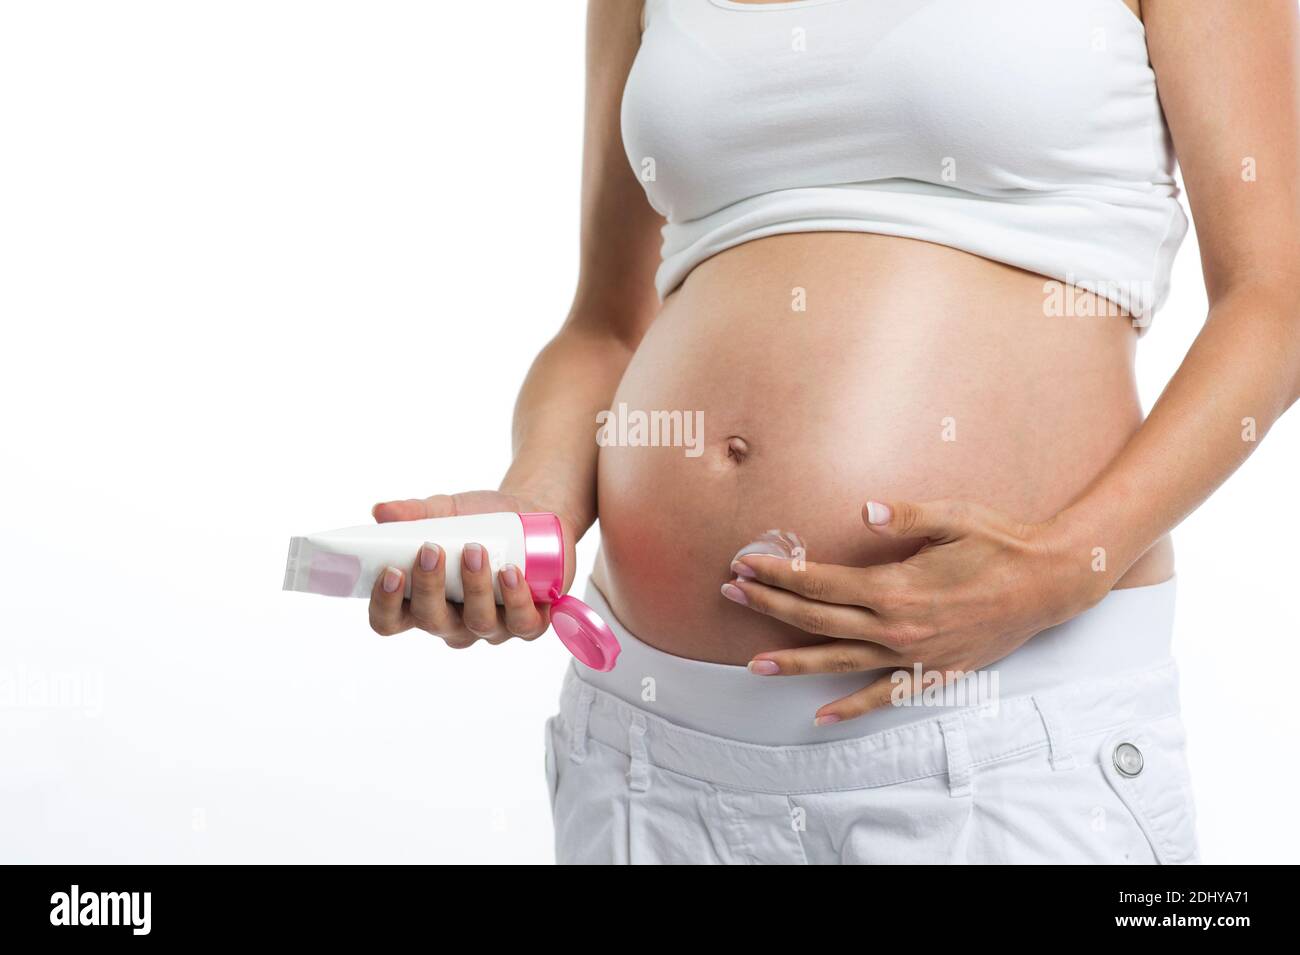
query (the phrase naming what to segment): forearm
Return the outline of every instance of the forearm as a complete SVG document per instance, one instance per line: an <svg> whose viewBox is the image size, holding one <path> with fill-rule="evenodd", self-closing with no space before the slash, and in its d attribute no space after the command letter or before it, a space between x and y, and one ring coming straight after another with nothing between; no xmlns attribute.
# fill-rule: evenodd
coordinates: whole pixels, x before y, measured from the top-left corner
<svg viewBox="0 0 1300 955"><path fill-rule="evenodd" d="M513 462L501 484L501 490L542 503L560 515L578 537L596 520L597 413L610 407L616 387L635 349L636 344L592 323L571 320L537 356L518 396L513 420Z"/></svg>
<svg viewBox="0 0 1300 955"><path fill-rule="evenodd" d="M586 90L578 281L572 308L564 327L536 358L517 399L513 430L514 460L502 482L501 490L558 513L575 541L596 521L597 413L609 408L622 374L659 307L654 279L659 260L661 218L647 201L642 185L628 161L621 135L621 112L624 87L641 43L640 3L589 3L587 19Z"/></svg>
<svg viewBox="0 0 1300 955"><path fill-rule="evenodd" d="M1095 574L1099 597L1156 542L1194 510L1251 454L1260 439L1300 394L1300 309L1290 288L1280 283L1229 291L1216 302L1203 329L1144 424L1116 458L1054 522L1068 549Z"/></svg>

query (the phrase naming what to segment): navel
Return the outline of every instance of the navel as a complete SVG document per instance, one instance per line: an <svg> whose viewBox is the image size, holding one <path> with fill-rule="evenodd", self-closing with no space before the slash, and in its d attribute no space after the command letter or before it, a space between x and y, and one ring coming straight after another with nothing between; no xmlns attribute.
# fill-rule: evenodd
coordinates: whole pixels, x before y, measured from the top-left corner
<svg viewBox="0 0 1300 955"><path fill-rule="evenodd" d="M742 437L735 434L727 438L725 444L725 453L728 460L732 463L738 465L744 462L750 452L749 443Z"/></svg>

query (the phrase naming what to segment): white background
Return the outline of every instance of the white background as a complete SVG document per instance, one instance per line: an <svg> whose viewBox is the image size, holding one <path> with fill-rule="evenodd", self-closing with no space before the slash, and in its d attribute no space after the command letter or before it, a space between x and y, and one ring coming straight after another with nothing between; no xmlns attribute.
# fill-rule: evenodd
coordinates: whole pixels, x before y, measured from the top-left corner
<svg viewBox="0 0 1300 955"><path fill-rule="evenodd" d="M530 360L565 315L575 276L582 95L583 4L566 2L0 2L0 483L0 862L309 861L549 861L552 857L542 760L542 722L554 708L567 655L555 639L454 653L425 635L380 639L367 630L365 605L279 591L288 536L366 520L375 500L495 485L508 462L512 398ZM1299 719L1288 693L1300 660L1294 591L1295 477L1300 470L1300 413L1281 422L1237 476L1179 530L1179 656L1204 859L1215 862L1297 862L1300 835L1291 823ZM1140 347L1141 388L1148 406L1177 365L1205 314L1194 239L1178 258L1174 294ZM596 547L591 534L579 549L585 569Z"/></svg>

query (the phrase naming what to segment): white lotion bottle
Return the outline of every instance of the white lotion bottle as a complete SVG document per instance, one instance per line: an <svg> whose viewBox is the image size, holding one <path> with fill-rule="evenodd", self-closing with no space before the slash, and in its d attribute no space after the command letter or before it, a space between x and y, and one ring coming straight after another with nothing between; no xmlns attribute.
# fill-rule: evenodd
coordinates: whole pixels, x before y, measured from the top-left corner
<svg viewBox="0 0 1300 955"><path fill-rule="evenodd" d="M340 597L369 598L377 578L390 566L405 570L406 596L410 597L411 571L423 543L435 543L444 550L446 599L462 602L461 554L466 544L477 543L485 549L497 603L503 602L496 570L512 563L521 570L535 602L551 605L551 623L560 639L579 661L597 671L613 669L620 649L616 636L593 610L577 598L562 594L566 554L560 519L550 512L530 513L501 512L364 525L291 538L283 589Z"/></svg>

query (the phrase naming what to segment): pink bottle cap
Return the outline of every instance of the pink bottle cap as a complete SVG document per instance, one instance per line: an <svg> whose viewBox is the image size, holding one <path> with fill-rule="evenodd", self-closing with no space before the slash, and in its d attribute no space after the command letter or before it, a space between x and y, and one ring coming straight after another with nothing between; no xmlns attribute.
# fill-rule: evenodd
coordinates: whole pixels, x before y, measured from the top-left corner
<svg viewBox="0 0 1300 955"><path fill-rule="evenodd" d="M562 594L565 572L565 549L562 525L555 514L547 512L519 514L523 526L525 558L524 576L536 601L550 604L552 625L558 637L578 661L590 668L602 672L613 670L621 648L613 631L591 607L575 597Z"/></svg>

